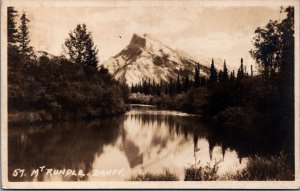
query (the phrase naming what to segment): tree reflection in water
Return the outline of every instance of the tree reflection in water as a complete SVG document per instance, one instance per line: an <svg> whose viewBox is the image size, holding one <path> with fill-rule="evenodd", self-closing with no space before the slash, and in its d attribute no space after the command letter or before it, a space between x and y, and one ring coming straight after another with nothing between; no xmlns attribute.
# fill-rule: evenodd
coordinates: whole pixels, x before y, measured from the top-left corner
<svg viewBox="0 0 300 191"><path fill-rule="evenodd" d="M234 131L217 127L205 122L200 116L190 115L175 111L168 111L153 107L132 106L130 111L123 116L100 120L54 123L35 126L27 126L9 127L8 151L9 181L41 181L54 180L45 177L45 173L40 174L36 180L31 176L17 178L12 176L13 170L17 168L23 168L29 172L41 166L58 169L72 169L77 170L82 169L87 174L93 169L118 167L126 169L125 176L108 178L100 177L93 178L88 176L80 178L75 176L67 177L60 177L61 181L117 180L124 179L136 172L161 170L165 167L174 170L183 180L184 168L191 164L196 164L198 160L203 164L216 160L222 160L220 172L226 173L230 170L237 170L243 168L246 163L241 159L258 154L266 155L276 153L280 142L276 141L276 137L267 138L245 130ZM265 144L270 142L275 144Z"/></svg>

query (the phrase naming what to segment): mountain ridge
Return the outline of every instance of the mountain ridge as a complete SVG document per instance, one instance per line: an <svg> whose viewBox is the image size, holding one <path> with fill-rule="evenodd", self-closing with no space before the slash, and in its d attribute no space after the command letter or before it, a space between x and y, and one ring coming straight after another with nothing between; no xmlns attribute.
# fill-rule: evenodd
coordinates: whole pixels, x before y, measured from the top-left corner
<svg viewBox="0 0 300 191"><path fill-rule="evenodd" d="M209 69L211 62L208 58L196 59L188 53L178 49L173 49L154 37L148 34L141 35L134 33L128 45L116 55L111 57L109 60L103 62L103 66L106 67L116 80L127 83L129 85L136 84L144 80L149 79L158 83L162 80L166 82L177 79L178 76L183 79L187 74L191 80L192 79L195 68L199 62L199 64L201 71L201 75L207 77L209 74ZM223 66L222 59L214 59L215 65ZM221 69L219 66L217 69Z"/></svg>

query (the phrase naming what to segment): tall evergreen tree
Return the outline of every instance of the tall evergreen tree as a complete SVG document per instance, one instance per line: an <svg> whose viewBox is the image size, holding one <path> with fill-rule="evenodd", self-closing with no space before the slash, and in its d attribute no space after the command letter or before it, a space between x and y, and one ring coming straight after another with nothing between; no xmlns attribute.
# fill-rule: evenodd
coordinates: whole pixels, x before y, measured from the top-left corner
<svg viewBox="0 0 300 191"><path fill-rule="evenodd" d="M30 45L30 39L28 27L28 23L31 21L27 18L26 13L23 13L20 19L21 21L21 23L19 27L17 42L18 42L18 47L21 60L21 64L22 62L24 64L29 62L31 58L32 60L34 57L33 47L31 46Z"/></svg>
<svg viewBox="0 0 300 191"><path fill-rule="evenodd" d="M170 96L172 96L174 93L174 88L175 90L172 78L169 83L169 86L168 91Z"/></svg>
<svg viewBox="0 0 300 191"><path fill-rule="evenodd" d="M18 14L14 7L8 7L7 12L7 44L8 50L7 48L8 61L8 65L15 65L19 63L19 56L17 44L18 40L18 32L15 20Z"/></svg>
<svg viewBox="0 0 300 191"><path fill-rule="evenodd" d="M190 87L190 82L189 77L186 73L183 85L183 89L185 93L186 92L188 91Z"/></svg>
<svg viewBox="0 0 300 191"><path fill-rule="evenodd" d="M224 60L223 71L223 75L222 79L225 83L228 79L228 70L226 64L226 60Z"/></svg>
<svg viewBox="0 0 300 191"><path fill-rule="evenodd" d="M196 88L200 86L200 67L199 62L195 68L194 84L194 85Z"/></svg>
<svg viewBox="0 0 300 191"><path fill-rule="evenodd" d="M177 76L176 87L176 93L180 93L182 90L181 81L180 83L179 75Z"/></svg>
<svg viewBox="0 0 300 191"><path fill-rule="evenodd" d="M233 70L230 75L230 81L233 82L235 81L235 71Z"/></svg>
<svg viewBox="0 0 300 191"><path fill-rule="evenodd" d="M13 8L15 7L8 7L7 10L7 41L9 45L13 45L17 42L18 38L18 34L17 33L18 31L16 25L15 17L19 16L18 15L18 12Z"/></svg>
<svg viewBox="0 0 300 191"><path fill-rule="evenodd" d="M218 80L219 82L223 82L223 71L221 70L219 70L218 76Z"/></svg>
<svg viewBox="0 0 300 191"><path fill-rule="evenodd" d="M212 63L210 69L210 75L209 79L210 83L216 82L217 80L217 72L214 65L214 61L212 58Z"/></svg>
<svg viewBox="0 0 300 191"><path fill-rule="evenodd" d="M238 70L237 77L238 80L242 79L244 75L244 69L243 62L243 58L241 58L241 62L240 66Z"/></svg>
<svg viewBox="0 0 300 191"><path fill-rule="evenodd" d="M96 70L97 69L98 59L97 55L98 51L97 47L94 44L91 32L88 32L85 24L80 24L76 26L75 30L69 33L69 38L66 40L65 45L67 49L66 52L68 55L71 62L72 63L76 63L81 65L88 69Z"/></svg>
<svg viewBox="0 0 300 191"><path fill-rule="evenodd" d="M160 91L159 89L160 95L163 93L165 93L163 84L163 80L161 78L159 87Z"/></svg>

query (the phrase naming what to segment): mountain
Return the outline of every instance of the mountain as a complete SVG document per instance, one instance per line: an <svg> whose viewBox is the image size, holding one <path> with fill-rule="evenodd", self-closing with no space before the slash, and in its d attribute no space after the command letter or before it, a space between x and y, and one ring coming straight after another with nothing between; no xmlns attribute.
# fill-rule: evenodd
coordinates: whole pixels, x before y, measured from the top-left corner
<svg viewBox="0 0 300 191"><path fill-rule="evenodd" d="M103 64L115 78L120 81L125 82L130 86L140 82L143 80L153 80L158 84L162 78L162 80L168 82L172 79L175 80L177 77L184 78L187 74L191 80L194 74L195 67L199 62L202 76L208 76L211 63L211 59L203 57L195 58L191 56L183 51L171 48L154 38L148 34L141 35L133 34L130 43L119 53L103 63ZM223 61L220 59L214 59L215 64L217 69L221 69L223 66Z"/></svg>

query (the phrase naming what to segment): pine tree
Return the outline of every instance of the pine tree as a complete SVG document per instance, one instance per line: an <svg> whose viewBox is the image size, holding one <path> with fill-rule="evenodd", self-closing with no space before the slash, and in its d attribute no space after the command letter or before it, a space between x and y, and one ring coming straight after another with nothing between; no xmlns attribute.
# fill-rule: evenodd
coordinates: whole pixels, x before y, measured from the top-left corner
<svg viewBox="0 0 300 191"><path fill-rule="evenodd" d="M163 84L163 80L161 78L159 88L160 95L163 93L165 93Z"/></svg>
<svg viewBox="0 0 300 191"><path fill-rule="evenodd" d="M8 7L7 10L7 39L8 37L7 41L9 45L13 45L17 42L18 38L18 37L15 18L16 17L18 16L18 12L13 8L15 7Z"/></svg>
<svg viewBox="0 0 300 191"><path fill-rule="evenodd" d="M253 77L253 66L251 64L251 77Z"/></svg>
<svg viewBox="0 0 300 191"><path fill-rule="evenodd" d="M226 82L228 79L228 70L226 64L226 60L224 60L223 73L222 81Z"/></svg>
<svg viewBox="0 0 300 191"><path fill-rule="evenodd" d="M198 63L197 66L195 68L194 85L196 88L200 86L200 66Z"/></svg>
<svg viewBox="0 0 300 191"><path fill-rule="evenodd" d="M18 42L18 47L21 60L20 59L21 63L26 64L32 59L34 58L33 46L30 46L30 38L29 33L28 26L27 26L30 21L31 20L27 19L26 13L23 13L20 19L21 21L21 23L19 27L17 42Z"/></svg>
<svg viewBox="0 0 300 191"><path fill-rule="evenodd" d="M67 49L66 52L68 55L71 62L72 63L76 63L82 65L85 69L92 70L97 70L98 59L97 55L98 51L97 47L94 44L91 32L88 32L85 24L80 24L78 25L77 25L73 32L69 32L69 38L66 40L65 45Z"/></svg>
<svg viewBox="0 0 300 191"><path fill-rule="evenodd" d="M18 64L20 60L19 61L20 56L19 56L17 43L18 41L18 31L16 27L16 23L15 18L18 14L14 7L8 7L7 14L7 44L8 50L7 48L8 61L8 65L16 65Z"/></svg>
<svg viewBox="0 0 300 191"><path fill-rule="evenodd" d="M189 90L190 86L190 81L188 75L186 74L183 85L183 89L185 93L186 92Z"/></svg>
<svg viewBox="0 0 300 191"><path fill-rule="evenodd" d="M142 93L143 91L142 84L141 80L138 84L137 88L137 92Z"/></svg>
<svg viewBox="0 0 300 191"><path fill-rule="evenodd" d="M204 86L207 85L207 78L205 77L201 77L200 80L201 83L200 86Z"/></svg>
<svg viewBox="0 0 300 191"><path fill-rule="evenodd" d="M169 83L169 86L168 91L170 96L172 96L174 93L174 86L172 78Z"/></svg>
<svg viewBox="0 0 300 191"><path fill-rule="evenodd" d="M243 58L241 58L241 64L239 70L238 68L237 79L239 80L243 78L244 74Z"/></svg>
<svg viewBox="0 0 300 191"><path fill-rule="evenodd" d="M230 77L230 81L233 82L235 81L235 72L234 69L231 73Z"/></svg>
<svg viewBox="0 0 300 191"><path fill-rule="evenodd" d="M131 93L136 93L136 85L132 83L131 88Z"/></svg>
<svg viewBox="0 0 300 191"><path fill-rule="evenodd" d="M223 71L221 69L218 74L218 80L219 82L223 82Z"/></svg>
<svg viewBox="0 0 300 191"><path fill-rule="evenodd" d="M179 75L177 76L176 87L176 93L180 93L182 90L181 83L180 82Z"/></svg>
<svg viewBox="0 0 300 191"><path fill-rule="evenodd" d="M151 81L149 77L147 85L147 91L148 95L151 94Z"/></svg>
<svg viewBox="0 0 300 191"><path fill-rule="evenodd" d="M209 79L210 83L216 82L217 80L217 72L214 65L214 61L212 58L212 62L210 70L210 75Z"/></svg>

